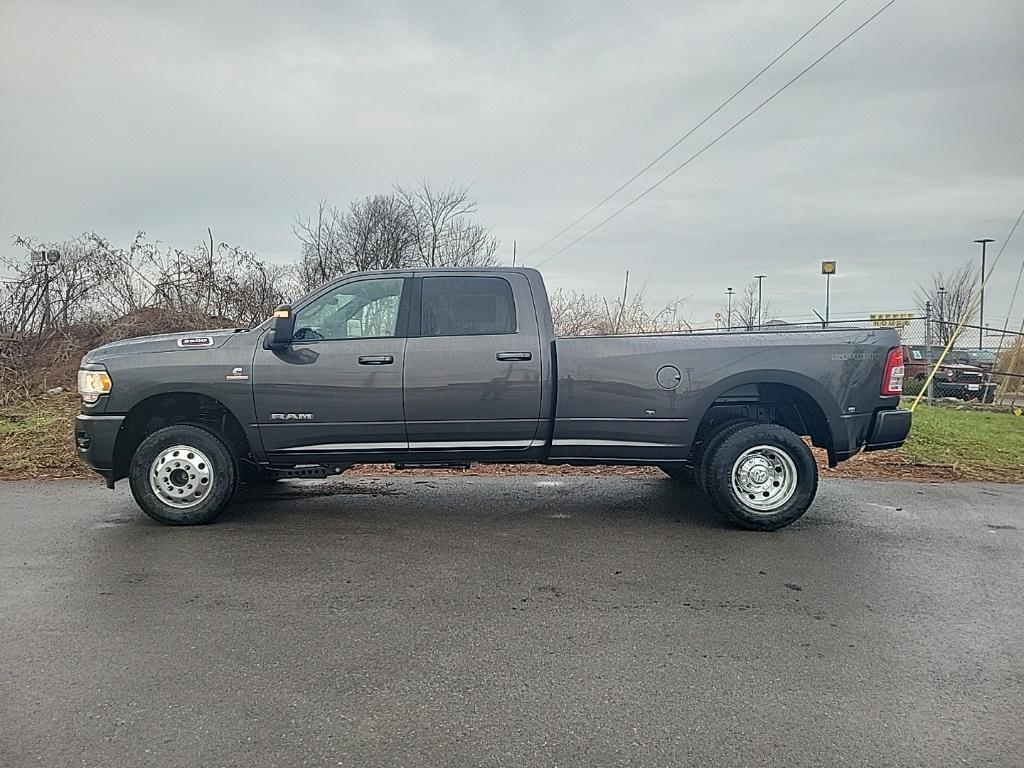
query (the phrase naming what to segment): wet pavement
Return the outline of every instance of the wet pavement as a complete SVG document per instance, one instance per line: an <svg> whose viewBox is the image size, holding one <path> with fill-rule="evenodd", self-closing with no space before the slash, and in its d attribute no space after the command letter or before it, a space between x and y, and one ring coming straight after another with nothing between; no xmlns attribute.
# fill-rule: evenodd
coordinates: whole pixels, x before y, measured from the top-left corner
<svg viewBox="0 0 1024 768"><path fill-rule="evenodd" d="M139 513L124 485L111 494L97 482L0 483L0 765L13 766L719 765L1019 766L1024 749L1024 486L827 480L806 518L786 530L765 535L726 529L696 493L669 480L647 477L413 477L287 482L265 492L246 491L218 524L196 528L163 528Z"/></svg>

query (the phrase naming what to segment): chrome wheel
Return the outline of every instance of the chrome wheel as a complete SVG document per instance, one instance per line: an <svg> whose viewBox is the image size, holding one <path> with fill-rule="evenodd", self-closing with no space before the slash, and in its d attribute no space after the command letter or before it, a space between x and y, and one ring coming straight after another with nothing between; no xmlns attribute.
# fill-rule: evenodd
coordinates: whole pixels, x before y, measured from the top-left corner
<svg viewBox="0 0 1024 768"><path fill-rule="evenodd" d="M179 509L186 509L196 506L207 498L213 488L213 476L211 464L207 456L193 447L182 445L176 445L163 450L156 457L150 466L150 487L159 500L169 506Z"/></svg>
<svg viewBox="0 0 1024 768"><path fill-rule="evenodd" d="M797 487L797 471L794 462L786 452L776 447L768 445L760 445L744 451L734 463L731 474L733 491L740 502L754 514L770 514L786 504L793 496Z"/></svg>

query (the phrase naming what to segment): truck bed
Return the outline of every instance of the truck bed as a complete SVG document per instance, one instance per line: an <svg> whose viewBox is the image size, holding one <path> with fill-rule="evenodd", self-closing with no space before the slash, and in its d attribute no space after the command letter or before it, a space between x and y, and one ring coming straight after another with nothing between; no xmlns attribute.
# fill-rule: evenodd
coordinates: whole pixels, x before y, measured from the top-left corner
<svg viewBox="0 0 1024 768"><path fill-rule="evenodd" d="M796 389L812 398L835 435L830 450L839 461L855 453L865 441L875 409L879 407L879 389L888 350L900 344L897 333L889 328L576 337L558 337L554 343L557 380L555 414L551 438L551 459L601 459L616 456L643 461L670 460L687 454L696 437L702 416L712 405L764 401L766 394L780 396Z"/></svg>

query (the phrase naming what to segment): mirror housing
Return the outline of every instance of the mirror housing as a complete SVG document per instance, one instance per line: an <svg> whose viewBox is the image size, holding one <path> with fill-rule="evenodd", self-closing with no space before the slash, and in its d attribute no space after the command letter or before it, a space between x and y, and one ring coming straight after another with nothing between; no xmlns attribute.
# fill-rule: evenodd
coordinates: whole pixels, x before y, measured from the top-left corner
<svg viewBox="0 0 1024 768"><path fill-rule="evenodd" d="M273 314L273 323L271 333L266 336L268 348L281 348L289 346L293 342L295 317L290 304L284 304L277 307Z"/></svg>

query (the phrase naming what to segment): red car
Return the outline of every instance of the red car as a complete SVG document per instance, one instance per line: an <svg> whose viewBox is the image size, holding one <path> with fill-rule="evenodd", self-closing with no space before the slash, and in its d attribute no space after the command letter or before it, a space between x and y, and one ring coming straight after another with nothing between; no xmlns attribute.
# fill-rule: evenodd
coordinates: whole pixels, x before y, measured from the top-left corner
<svg viewBox="0 0 1024 768"><path fill-rule="evenodd" d="M979 367L951 361L947 357L937 371L933 381L933 394L938 397L952 397L964 400L979 400L983 402L993 402L996 385L991 381L988 373ZM903 350L906 381L924 383L928 375L927 347L903 345ZM932 363L938 360L942 353L941 348L932 348Z"/></svg>

